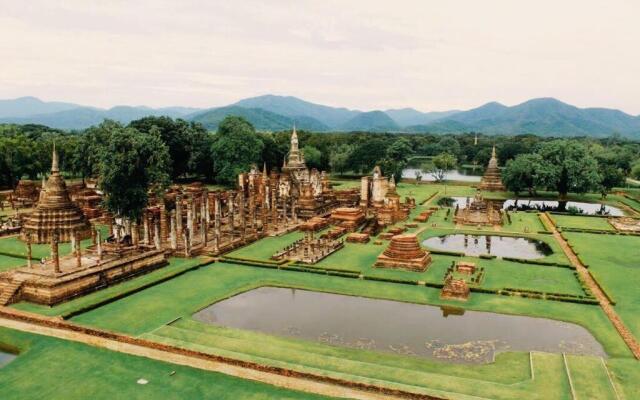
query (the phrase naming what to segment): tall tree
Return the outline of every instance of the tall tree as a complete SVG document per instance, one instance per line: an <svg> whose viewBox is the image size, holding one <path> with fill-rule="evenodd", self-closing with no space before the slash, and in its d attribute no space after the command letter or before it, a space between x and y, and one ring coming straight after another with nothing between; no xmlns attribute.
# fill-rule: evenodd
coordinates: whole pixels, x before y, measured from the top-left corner
<svg viewBox="0 0 640 400"><path fill-rule="evenodd" d="M529 195L533 195L540 184L544 184L544 172L545 166L542 158L539 154L534 153L530 154L522 154L518 155L512 160L507 161L506 165L502 173L502 181L506 188L517 195L521 192L527 190Z"/></svg>
<svg viewBox="0 0 640 400"><path fill-rule="evenodd" d="M137 221L148 202L148 192L151 187L160 193L170 184L169 173L170 158L167 146L163 142L157 128L152 128L149 133L140 132L133 128L114 123L110 123L103 127L108 130L108 141L101 148L99 159L100 186L105 194L105 206L112 214Z"/></svg>
<svg viewBox="0 0 640 400"><path fill-rule="evenodd" d="M257 135L253 126L242 117L228 116L220 123L212 148L212 152L214 161L214 170L216 181L220 183L230 185L235 183L236 176L242 172L248 171L252 165L260 162L264 144Z"/></svg>
<svg viewBox="0 0 640 400"><path fill-rule="evenodd" d="M596 160L589 152L585 145L575 140L566 140L562 139L544 143L540 148L539 153L549 168L549 174L546 180L546 185L548 189L555 190L559 193L560 199L565 200L569 192L582 193L598 188L601 181L601 177L598 172L598 165Z"/></svg>

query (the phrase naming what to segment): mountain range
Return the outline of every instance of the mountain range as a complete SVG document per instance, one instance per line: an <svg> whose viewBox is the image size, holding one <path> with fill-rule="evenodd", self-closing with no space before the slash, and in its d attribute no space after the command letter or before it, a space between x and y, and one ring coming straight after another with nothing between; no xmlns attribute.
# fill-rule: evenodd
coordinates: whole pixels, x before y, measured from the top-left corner
<svg viewBox="0 0 640 400"><path fill-rule="evenodd" d="M615 134L631 138L640 138L640 116L634 116L615 109L599 108L579 108L552 98L538 98L513 106L493 102L465 111L422 112L411 108L362 111L316 104L291 96L264 95L241 100L230 105L205 109L181 107L152 108L141 106L118 106L106 109L61 102L44 102L32 96L9 100L0 100L0 123L35 123L66 130L81 129L100 123L105 119L111 119L126 123L145 116L168 116L202 123L207 129L215 130L222 119L230 114L245 117L260 131L275 131L289 129L295 124L298 128L313 131L343 131L431 133L456 133L474 131L490 134L533 134L558 137L579 136L603 137Z"/></svg>

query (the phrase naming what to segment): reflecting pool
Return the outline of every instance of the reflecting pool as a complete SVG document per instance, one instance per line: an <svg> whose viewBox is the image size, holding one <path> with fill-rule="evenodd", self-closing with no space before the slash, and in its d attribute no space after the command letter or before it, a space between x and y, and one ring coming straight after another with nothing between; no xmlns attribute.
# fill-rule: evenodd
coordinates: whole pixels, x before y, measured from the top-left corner
<svg viewBox="0 0 640 400"><path fill-rule="evenodd" d="M525 259L535 259L544 257L553 254L553 252L548 244L542 241L528 238L490 235L449 234L449 235L434 237L425 240L421 243L429 249L449 251L462 252L470 256L478 256L482 254L489 254L498 257L509 257Z"/></svg>
<svg viewBox="0 0 640 400"><path fill-rule="evenodd" d="M573 202L574 201L561 202L553 200L514 199L506 200L490 200L494 202L502 202L502 208L506 210L515 211L537 210L542 211L555 211L572 212L576 214L593 215L601 215L620 216L624 215L623 211L619 208L599 203ZM453 197L454 200L453 207L459 206L461 208L466 208L467 203L474 200L470 197Z"/></svg>
<svg viewBox="0 0 640 400"><path fill-rule="evenodd" d="M586 329L575 324L546 319L484 312L444 309L439 307L286 288L262 287L238 295L214 304L194 314L195 319L204 323L255 331L276 335L299 338L333 345L439 359L453 362L478 363L491 361L498 351L529 351L564 352L589 355L606 356L602 347Z"/></svg>

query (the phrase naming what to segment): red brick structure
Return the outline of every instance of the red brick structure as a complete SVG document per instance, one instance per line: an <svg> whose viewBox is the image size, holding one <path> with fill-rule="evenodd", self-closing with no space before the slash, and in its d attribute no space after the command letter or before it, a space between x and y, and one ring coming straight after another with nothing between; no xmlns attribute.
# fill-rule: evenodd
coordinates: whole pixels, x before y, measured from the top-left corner
<svg viewBox="0 0 640 400"><path fill-rule="evenodd" d="M422 272L426 270L431 261L431 256L429 252L420 247L416 235L412 234L403 234L392 237L391 241L388 247L377 259L375 266L397 269L403 269Z"/></svg>

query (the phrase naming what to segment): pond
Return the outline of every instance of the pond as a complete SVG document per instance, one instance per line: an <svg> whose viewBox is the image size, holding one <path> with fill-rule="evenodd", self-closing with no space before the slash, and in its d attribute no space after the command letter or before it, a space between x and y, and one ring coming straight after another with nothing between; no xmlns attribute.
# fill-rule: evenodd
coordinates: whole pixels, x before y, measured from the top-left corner
<svg viewBox="0 0 640 400"><path fill-rule="evenodd" d="M502 208L506 210L513 211L540 210L541 211L560 211L560 201L550 200L517 199L509 199L507 200L491 200L495 202L502 202ZM622 216L624 215L623 211L619 208L599 203L592 203L568 201L563 204L565 211L569 211L585 215L599 215ZM453 208L457 205L461 208L465 208L468 200L472 202L473 198L463 197L453 197L454 201Z"/></svg>
<svg viewBox="0 0 640 400"><path fill-rule="evenodd" d="M249 330L275 335L305 339L332 345L380 351L466 363L490 362L498 351L528 351L565 352L589 355L606 356L602 347L586 329L578 325L546 319L472 311L441 309L440 307L284 288L262 287L238 295L214 304L194 314L195 319L204 323Z"/></svg>
<svg viewBox="0 0 640 400"><path fill-rule="evenodd" d="M482 254L489 254L498 257L509 257L525 259L535 259L544 257L554 253L548 244L542 241L528 238L491 235L450 234L449 235L434 237L425 240L421 243L429 249L449 251L462 252L470 256L478 256Z"/></svg>
<svg viewBox="0 0 640 400"><path fill-rule="evenodd" d="M444 180L451 181L480 182L483 172L483 168L461 168L463 167L445 172ZM422 173L422 181L435 182L433 175L425 171L423 171L419 168L407 168L402 171L402 178L411 179L416 179L416 172L419 171Z"/></svg>

